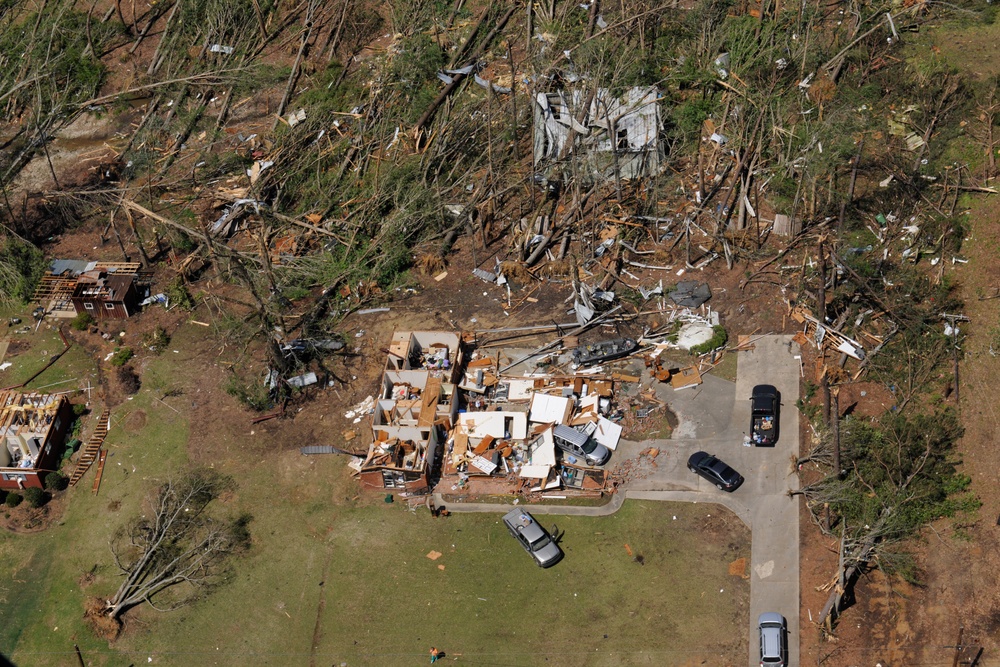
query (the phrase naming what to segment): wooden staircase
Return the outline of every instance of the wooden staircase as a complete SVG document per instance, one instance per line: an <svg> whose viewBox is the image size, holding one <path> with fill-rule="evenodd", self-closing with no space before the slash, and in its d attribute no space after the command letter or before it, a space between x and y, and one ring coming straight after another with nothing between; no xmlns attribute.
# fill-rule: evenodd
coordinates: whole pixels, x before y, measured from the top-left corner
<svg viewBox="0 0 1000 667"><path fill-rule="evenodd" d="M70 485L75 486L80 480L98 457L102 445L110 427L110 410L106 409L100 414L95 430L90 439L81 451L75 468L70 479Z"/></svg>

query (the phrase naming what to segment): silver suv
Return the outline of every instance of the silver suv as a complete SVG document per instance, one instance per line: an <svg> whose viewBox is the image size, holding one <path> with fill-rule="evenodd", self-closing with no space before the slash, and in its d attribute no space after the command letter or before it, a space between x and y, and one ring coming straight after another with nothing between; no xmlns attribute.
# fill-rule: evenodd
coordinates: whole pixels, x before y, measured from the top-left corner
<svg viewBox="0 0 1000 667"><path fill-rule="evenodd" d="M563 552L553 538L534 518L531 514L524 510L514 509L504 515L503 521L512 535L517 539L522 546L534 559L539 566L545 568L553 566L563 558Z"/></svg>
<svg viewBox="0 0 1000 667"><path fill-rule="evenodd" d="M604 466L611 457L611 451L591 437L592 433L583 432L562 424L556 424L553 429L553 440L556 446L568 454L583 459L590 466Z"/></svg>
<svg viewBox="0 0 1000 667"><path fill-rule="evenodd" d="M760 615L759 619L760 649L760 667L785 667L787 654L786 635L786 620L781 614L774 612L767 612Z"/></svg>

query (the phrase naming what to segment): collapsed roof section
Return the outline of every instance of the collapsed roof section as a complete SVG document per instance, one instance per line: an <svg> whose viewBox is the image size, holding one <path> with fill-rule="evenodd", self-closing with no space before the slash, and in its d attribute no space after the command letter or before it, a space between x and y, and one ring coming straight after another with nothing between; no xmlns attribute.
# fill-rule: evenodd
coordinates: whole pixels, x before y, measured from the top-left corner
<svg viewBox="0 0 1000 667"><path fill-rule="evenodd" d="M591 181L609 180L617 175L625 179L639 178L656 174L660 167L662 152L659 137L662 124L659 106L659 92L655 87L645 88L635 87L627 91L623 97L615 99L607 89L600 88L591 98L582 89L536 94L534 108L534 153L536 165L558 161L574 151L585 160ZM584 109L589 97L589 107ZM567 149L567 141L573 142Z"/></svg>
<svg viewBox="0 0 1000 667"><path fill-rule="evenodd" d="M588 449L592 440L614 451L621 437L621 427L605 417L611 406L611 381L593 377L539 375L511 376L498 371L499 360L485 357L470 361L462 387L470 386L465 413L459 413L457 426L446 447L441 479L455 490L491 477L498 481L490 492L537 492L557 488L573 488L588 492L603 492L605 470L586 465L580 456L570 456L564 446Z"/></svg>
<svg viewBox="0 0 1000 667"><path fill-rule="evenodd" d="M25 393L14 391L2 391L0 395L0 488L22 488L26 486L42 487L42 475L53 467L58 454L57 448L68 429L71 417L69 403L64 396L53 394Z"/></svg>
<svg viewBox="0 0 1000 667"><path fill-rule="evenodd" d="M140 287L147 288L153 274L143 270L141 264L136 262L115 262L54 259L39 283L32 299L41 305L47 315L63 318L71 318L82 312L88 312L99 318L111 317L122 319L127 318L138 309L138 294Z"/></svg>
<svg viewBox="0 0 1000 667"><path fill-rule="evenodd" d="M429 489L431 472L441 438L441 430L451 431L459 407L455 380L463 362L460 336L454 332L414 332L397 332L393 334L372 421L373 440L360 471L362 484L379 488L405 489L416 492Z"/></svg>

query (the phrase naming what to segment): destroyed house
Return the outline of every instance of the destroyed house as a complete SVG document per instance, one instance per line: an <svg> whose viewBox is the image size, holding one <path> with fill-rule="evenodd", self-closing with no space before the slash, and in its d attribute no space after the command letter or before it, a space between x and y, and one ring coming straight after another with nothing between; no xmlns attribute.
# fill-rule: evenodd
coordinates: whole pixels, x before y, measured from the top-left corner
<svg viewBox="0 0 1000 667"><path fill-rule="evenodd" d="M138 311L142 293L146 290L152 274L141 270L140 263L92 262L56 259L51 262L49 271L43 276L32 299L40 304L47 314L56 317L71 318L85 311L96 319L125 319Z"/></svg>
<svg viewBox="0 0 1000 667"><path fill-rule="evenodd" d="M622 428L597 413L609 405L610 382L593 378L538 376L513 377L500 375L489 381L495 368L484 364L475 370L475 359L469 365L462 388L474 384L481 370L487 379L482 385L493 385L497 391L480 392L474 389L463 395L465 411L458 413L455 430L446 445L442 468L442 482L474 492L496 493L539 492L556 489L571 489L580 494L602 494L607 475L603 469L596 469L557 452L556 434L571 433L582 444L591 438L611 449L616 448Z"/></svg>
<svg viewBox="0 0 1000 667"><path fill-rule="evenodd" d="M58 467L61 446L72 421L71 406L64 396L4 391L0 393L0 468L0 489L16 489L30 487L42 488L45 475Z"/></svg>
<svg viewBox="0 0 1000 667"><path fill-rule="evenodd" d="M458 334L445 332L395 332L391 342L372 421L373 441L360 470L360 479L365 486L423 492L429 489L443 435L452 429L458 410L458 397L455 382L462 359L461 339Z"/></svg>
<svg viewBox="0 0 1000 667"><path fill-rule="evenodd" d="M607 89L600 89L591 97L581 89L536 94L534 106L534 165L555 161L573 152L581 158L590 180L599 181L616 177L632 179L656 174L660 167L662 149L660 139L661 121L658 90L654 87L636 88L629 89L621 98L614 98ZM583 108L590 98L589 108ZM572 140L572 146L565 145Z"/></svg>

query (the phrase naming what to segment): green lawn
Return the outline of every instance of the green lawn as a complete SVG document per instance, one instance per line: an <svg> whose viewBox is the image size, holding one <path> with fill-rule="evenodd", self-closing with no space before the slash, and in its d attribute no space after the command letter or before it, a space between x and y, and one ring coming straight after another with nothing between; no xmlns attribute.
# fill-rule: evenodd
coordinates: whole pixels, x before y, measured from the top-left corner
<svg viewBox="0 0 1000 667"><path fill-rule="evenodd" d="M506 532L498 514L457 514L434 520L423 507L411 512L404 502L382 503L383 494L361 494L340 456L303 457L294 449L215 463L237 477L238 489L217 504L222 513L252 512L253 548L236 564L228 580L196 604L163 615L146 606L129 612L124 634L111 645L94 637L81 616L87 596L110 595L119 583L107 545L110 533L141 508L144 495L187 463L188 420L156 399L177 373L172 363L195 367L188 355L198 331L179 330L169 347L181 350L147 361L140 394L114 409L101 495L92 495L93 472L68 493L69 506L61 522L42 533L29 535L0 534L0 652L19 665L74 665L73 644L79 644L88 665L414 665L426 660L431 644L471 665L729 665L745 662L748 620L749 581L727 574L728 563L749 553L749 533L739 521L715 505L629 502L610 517L542 517L564 529L565 560L550 570L540 570ZM130 413L145 412L145 425L125 427ZM426 557L433 549L443 555L435 561Z"/></svg>

